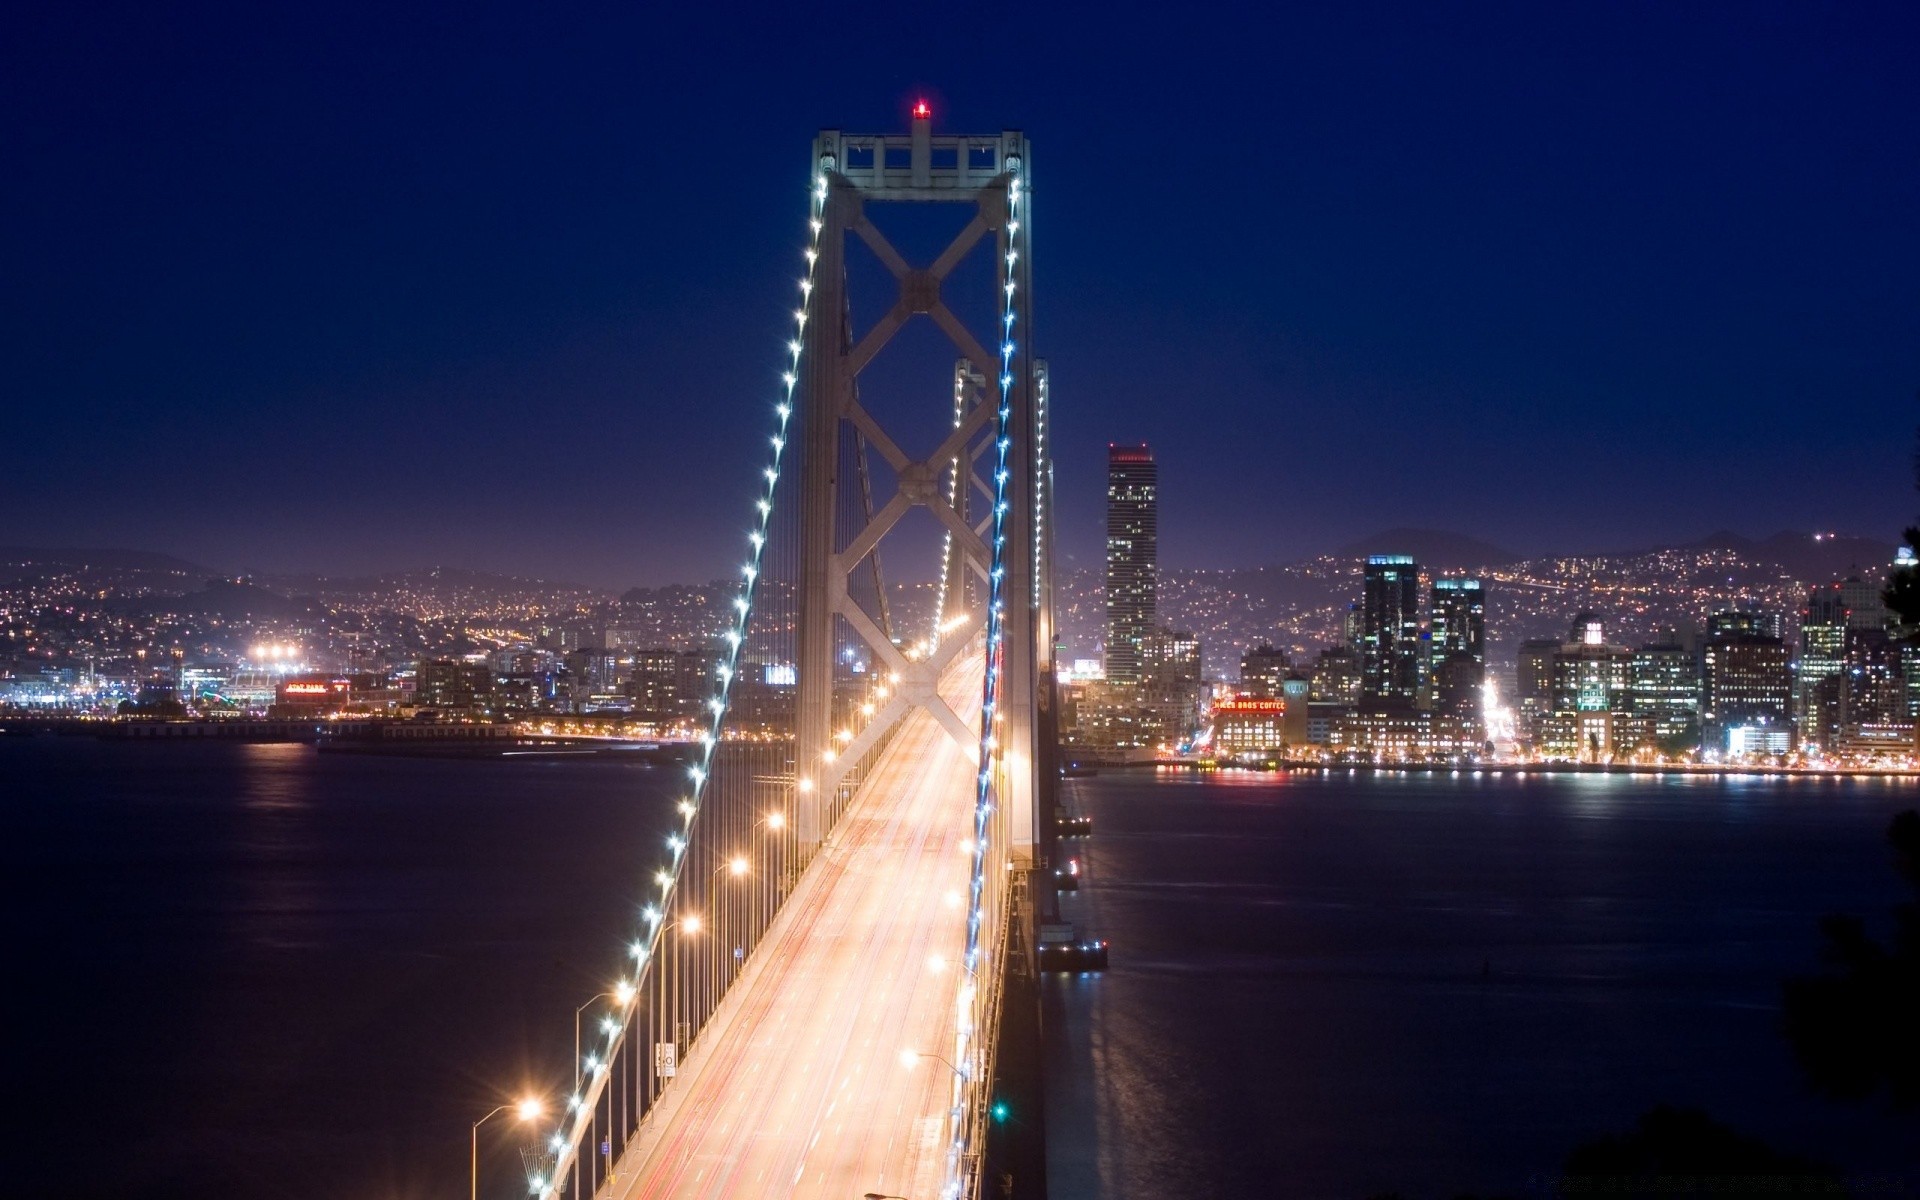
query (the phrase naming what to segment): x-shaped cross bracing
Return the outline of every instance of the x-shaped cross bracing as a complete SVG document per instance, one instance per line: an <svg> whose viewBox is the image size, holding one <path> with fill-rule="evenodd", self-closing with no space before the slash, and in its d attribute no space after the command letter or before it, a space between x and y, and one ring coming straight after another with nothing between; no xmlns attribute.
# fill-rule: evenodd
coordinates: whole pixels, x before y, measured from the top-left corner
<svg viewBox="0 0 1920 1200"><path fill-rule="evenodd" d="M928 315L967 361L984 366L996 361L945 304L939 292L947 277L994 225L998 206L983 201L975 214L929 268L913 268L861 210L847 224L887 267L899 288L894 305L846 354L847 384L840 397L841 413L896 474L896 492L833 559L828 585L831 610L846 619L899 684L852 742L833 753L814 785L828 793L848 768L913 707L928 711L967 754L977 751L978 731L970 728L937 693L939 674L975 637L978 620L969 616L966 628L946 631L928 656L911 658L903 653L849 593L847 578L912 507L925 507L946 527L960 558L984 581L990 569L991 553L983 537L992 517L972 524L941 491L941 475L961 462L973 484L992 502L993 492L972 467L992 440L968 449L990 426L996 411L972 385L966 390L972 402L943 440L924 460L912 460L859 400L851 381L914 315Z"/></svg>

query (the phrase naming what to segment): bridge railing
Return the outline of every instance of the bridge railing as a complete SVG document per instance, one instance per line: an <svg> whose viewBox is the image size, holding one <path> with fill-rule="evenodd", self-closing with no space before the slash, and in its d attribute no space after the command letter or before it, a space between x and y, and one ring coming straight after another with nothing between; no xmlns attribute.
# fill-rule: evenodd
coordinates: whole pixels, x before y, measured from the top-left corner
<svg viewBox="0 0 1920 1200"><path fill-rule="evenodd" d="M772 407L771 453L743 552L741 583L715 646L713 686L695 756L656 864L647 870L645 901L623 965L608 988L579 1007L575 1026L593 1008L592 1035L580 1042L574 1086L530 1166L529 1188L537 1196L591 1196L607 1181L622 1153L660 1102L817 852L818 841L801 839L795 821L796 772L795 637L800 571L799 533L783 471L787 448L802 434L795 396L804 331L809 320L825 179L812 187L809 241L781 396ZM843 743L854 743L864 718L882 704L893 681L878 672L846 673L832 687L831 717ZM861 737L855 761L840 764L833 792L819 807L826 828L837 822L889 740ZM870 505L870 497L843 494L842 503ZM885 597L876 563L870 591Z"/></svg>

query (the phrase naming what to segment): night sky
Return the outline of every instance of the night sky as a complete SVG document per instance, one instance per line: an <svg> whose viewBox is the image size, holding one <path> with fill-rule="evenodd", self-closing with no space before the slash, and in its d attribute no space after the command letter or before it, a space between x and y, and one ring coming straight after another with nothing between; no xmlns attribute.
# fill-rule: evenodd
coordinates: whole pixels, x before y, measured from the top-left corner
<svg viewBox="0 0 1920 1200"><path fill-rule="evenodd" d="M1334 5L1254 16L1187 5L1032 6L901 4L860 11L630 4L593 15L540 5L346 3L319 5L11 4L0 21L0 544L137 546L227 569L351 572L442 563L622 586L727 574L746 528L799 267L810 139L819 127L902 133L914 98L934 103L936 133L1023 129L1034 141L1037 345L1054 372L1063 553L1080 564L1099 558L1105 443L1147 439L1161 459L1163 564L1229 566L1287 561L1398 524L1459 530L1524 552L1629 548L1730 530L1831 529L1891 538L1915 510L1911 464L1920 370L1920 12L1913 4Z"/></svg>

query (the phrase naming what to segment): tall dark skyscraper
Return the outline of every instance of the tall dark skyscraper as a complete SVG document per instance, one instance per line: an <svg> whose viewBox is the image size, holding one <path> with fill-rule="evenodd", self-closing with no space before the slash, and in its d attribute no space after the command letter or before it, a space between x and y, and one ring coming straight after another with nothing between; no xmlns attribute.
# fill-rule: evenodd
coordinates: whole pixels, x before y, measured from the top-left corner
<svg viewBox="0 0 1920 1200"><path fill-rule="evenodd" d="M1361 702L1363 709L1384 710L1412 708L1419 698L1423 651L1420 634L1419 569L1413 557L1402 555L1375 555L1368 558L1365 568L1361 618Z"/></svg>
<svg viewBox="0 0 1920 1200"><path fill-rule="evenodd" d="M1434 709L1451 715L1471 716L1479 713L1485 666L1485 590L1479 578L1436 579L1433 584L1429 625L1430 674Z"/></svg>
<svg viewBox="0 0 1920 1200"><path fill-rule="evenodd" d="M1105 590L1107 613L1105 660L1107 679L1121 683L1139 683L1143 677L1142 644L1155 627L1157 610L1157 469L1150 448L1144 444L1125 446L1109 444L1109 461Z"/></svg>

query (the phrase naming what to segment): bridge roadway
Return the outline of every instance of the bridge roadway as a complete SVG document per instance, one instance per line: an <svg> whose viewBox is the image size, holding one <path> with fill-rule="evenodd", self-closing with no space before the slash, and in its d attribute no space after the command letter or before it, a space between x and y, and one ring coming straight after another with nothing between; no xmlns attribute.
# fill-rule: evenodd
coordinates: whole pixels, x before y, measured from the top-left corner
<svg viewBox="0 0 1920 1200"><path fill-rule="evenodd" d="M635 1138L603 1196L614 1198L797 1196L845 1200L873 1192L930 1200L942 1184L953 1078L948 1067L932 1057L906 1069L901 1052L909 1048L952 1058L956 974L964 943L964 907L976 764L924 710L909 714L684 1067L670 1093ZM956 665L942 681L941 692L961 718L977 729L981 683L980 659L971 654L972 667Z"/></svg>

